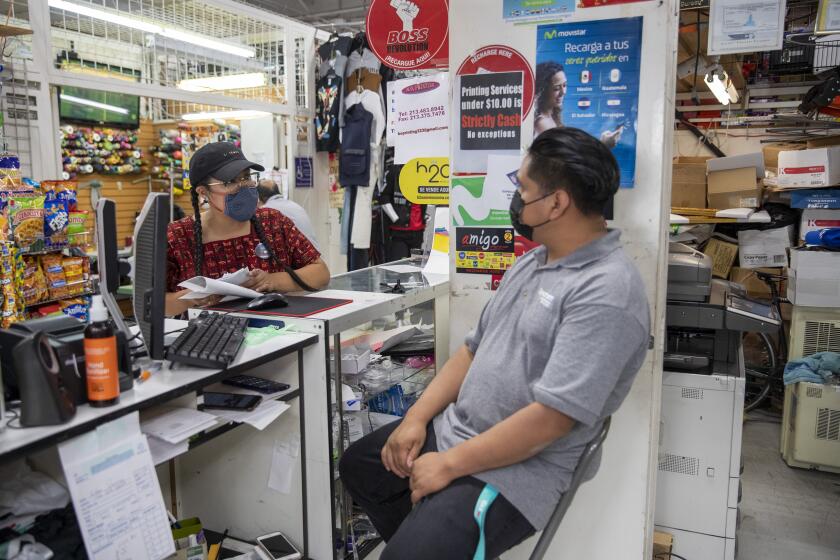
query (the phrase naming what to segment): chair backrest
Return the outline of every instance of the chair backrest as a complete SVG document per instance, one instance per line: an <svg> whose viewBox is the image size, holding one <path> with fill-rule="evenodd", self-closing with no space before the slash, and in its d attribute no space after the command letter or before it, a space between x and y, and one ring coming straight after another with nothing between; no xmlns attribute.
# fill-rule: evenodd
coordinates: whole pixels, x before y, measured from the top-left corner
<svg viewBox="0 0 840 560"><path fill-rule="evenodd" d="M542 560L561 522L586 474L593 459L602 445L608 434L612 418L607 416L598 435L589 442L580 458L567 491L562 496L550 518L528 560Z"/></svg>

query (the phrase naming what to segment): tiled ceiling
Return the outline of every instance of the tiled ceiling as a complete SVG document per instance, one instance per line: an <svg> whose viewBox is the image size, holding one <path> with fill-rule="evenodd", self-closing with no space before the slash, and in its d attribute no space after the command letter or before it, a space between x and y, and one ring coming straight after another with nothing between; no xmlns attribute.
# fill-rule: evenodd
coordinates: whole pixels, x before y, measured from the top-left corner
<svg viewBox="0 0 840 560"><path fill-rule="evenodd" d="M299 19L323 29L340 31L349 30L358 30L362 28L369 0L238 0L244 3L272 12Z"/></svg>

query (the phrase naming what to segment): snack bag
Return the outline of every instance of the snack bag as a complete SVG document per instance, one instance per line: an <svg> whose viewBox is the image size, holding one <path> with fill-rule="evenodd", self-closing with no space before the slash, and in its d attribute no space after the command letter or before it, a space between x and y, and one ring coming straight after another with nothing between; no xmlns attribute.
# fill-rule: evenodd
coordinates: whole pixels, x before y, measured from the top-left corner
<svg viewBox="0 0 840 560"><path fill-rule="evenodd" d="M50 193L45 197L44 208L44 229L45 245L47 250L61 249L67 246L68 240L67 229L69 218L65 202L57 198L54 193Z"/></svg>
<svg viewBox="0 0 840 560"><path fill-rule="evenodd" d="M12 235L15 243L22 252L39 251L43 249L44 233L44 197L34 192L21 192L12 194L9 199L8 210L8 219L11 226Z"/></svg>
<svg viewBox="0 0 840 560"><path fill-rule="evenodd" d="M41 181L41 187L45 193L50 192L55 192L59 200L64 202L68 212L73 212L78 210L77 205L77 195L78 185L76 181L51 180Z"/></svg>
<svg viewBox="0 0 840 560"><path fill-rule="evenodd" d="M2 306L0 306L0 328L8 328L11 324L24 320L23 311L24 306L21 290L22 283L23 261L15 247L5 244L0 244L0 293L2 293Z"/></svg>
<svg viewBox="0 0 840 560"><path fill-rule="evenodd" d="M0 155L0 189L5 190L16 190L20 188L21 181L20 164L18 156L9 152L2 152Z"/></svg>
<svg viewBox="0 0 840 560"><path fill-rule="evenodd" d="M24 301L27 306L35 304L48 299L48 291L45 277L42 270L38 258L27 256L23 258L22 291Z"/></svg>
<svg viewBox="0 0 840 560"><path fill-rule="evenodd" d="M49 299L60 299L65 298L69 295L68 290L67 282L62 263L62 257L59 253L41 256L41 264L46 277L49 294Z"/></svg>
<svg viewBox="0 0 840 560"><path fill-rule="evenodd" d="M59 305L63 313L67 315L81 320L87 322L88 320L89 298L72 298L74 299L69 299L59 302Z"/></svg>
<svg viewBox="0 0 840 560"><path fill-rule="evenodd" d="M80 294L86 291L86 283L84 262L85 258L79 257L63 257L62 264L67 285L68 295L72 296Z"/></svg>
<svg viewBox="0 0 840 560"><path fill-rule="evenodd" d="M87 227L87 223L88 211L70 211L68 215L68 226L67 228L68 242L71 247L84 247L90 244L90 233Z"/></svg>

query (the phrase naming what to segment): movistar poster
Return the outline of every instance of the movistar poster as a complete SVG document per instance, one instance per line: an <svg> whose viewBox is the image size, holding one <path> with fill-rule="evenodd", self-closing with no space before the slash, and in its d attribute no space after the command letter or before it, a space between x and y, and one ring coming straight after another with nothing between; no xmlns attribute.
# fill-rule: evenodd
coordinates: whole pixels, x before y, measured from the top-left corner
<svg viewBox="0 0 840 560"><path fill-rule="evenodd" d="M621 168L621 187L632 188L634 184L643 17L610 20L542 25L537 28L537 56L534 121L534 137L551 128L566 126L579 128L598 138L611 149Z"/></svg>

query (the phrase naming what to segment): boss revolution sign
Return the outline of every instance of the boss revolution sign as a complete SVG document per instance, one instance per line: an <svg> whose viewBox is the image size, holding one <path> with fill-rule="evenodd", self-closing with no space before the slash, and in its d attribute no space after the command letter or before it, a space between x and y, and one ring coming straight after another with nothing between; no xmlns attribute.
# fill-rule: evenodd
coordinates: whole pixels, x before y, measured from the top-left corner
<svg viewBox="0 0 840 560"><path fill-rule="evenodd" d="M383 63L392 68L404 70L448 66L448 0L373 0L368 11L366 22L367 37L370 48Z"/></svg>

